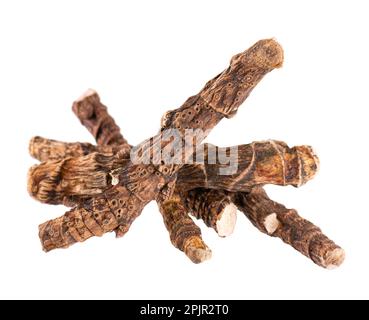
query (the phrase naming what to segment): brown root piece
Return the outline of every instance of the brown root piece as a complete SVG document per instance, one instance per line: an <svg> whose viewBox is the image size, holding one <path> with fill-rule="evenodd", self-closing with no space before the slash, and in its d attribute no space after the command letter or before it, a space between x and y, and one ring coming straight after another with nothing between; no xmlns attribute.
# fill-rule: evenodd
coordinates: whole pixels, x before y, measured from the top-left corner
<svg viewBox="0 0 369 320"><path fill-rule="evenodd" d="M90 89L82 95L79 99L74 102L73 106L73 110L82 123L92 134L99 145L113 145L128 146L127 142L121 134L120 129L116 124L113 118L108 114L106 106L101 103L100 98L94 90Z"/></svg>
<svg viewBox="0 0 369 320"><path fill-rule="evenodd" d="M144 207L143 202L136 197L128 190L122 186L117 186L106 191L102 194L88 199L80 203L80 205L74 208L62 216L44 223L39 228L39 234L44 251L49 251L58 248L66 248L77 242L82 242L93 236L101 236L105 233L118 229L121 235L124 235L129 229L133 222L141 212ZM157 177L156 183L161 184L160 177Z"/></svg>
<svg viewBox="0 0 369 320"><path fill-rule="evenodd" d="M236 164L237 168L235 173L231 175L224 175L220 174L225 165L218 161L214 164L206 155L204 164L188 164L181 167L178 172L177 185L180 185L181 194L188 190L198 188L208 188L218 190L249 192L253 186L269 184L301 186L314 176L318 168L318 160L309 146L300 146L289 148L284 142L269 140L271 141L255 142L248 145L235 146L238 152ZM83 199L100 193L119 182L119 173L129 161L128 155L121 155L117 147L100 146L94 149L103 149L117 152L116 155L95 153L85 156L70 158L62 158L62 160L44 163L31 169L29 175L30 194L41 202L56 204L63 203L65 198ZM67 150L68 146L77 146L77 143L66 143L64 148L63 143L54 141L43 148L43 154L62 155L62 150ZM213 197L217 195L216 191L209 193L209 200L205 201L207 196L201 198L208 206L213 201L218 202ZM219 154L227 152L227 148L221 148L210 146ZM37 143L33 138L33 146L37 150ZM56 152L51 149L55 144L58 148ZM232 210L226 210L226 214L232 214ZM210 145L204 144L205 149L209 149ZM225 217L222 223L230 222ZM198 216L203 218L204 211ZM81 149L75 148L75 153Z"/></svg>
<svg viewBox="0 0 369 320"><path fill-rule="evenodd" d="M89 90L73 104L73 110L82 123L95 137L97 147L87 143L67 143L36 137L30 143L30 154L44 163L30 170L28 187L31 194L43 202L57 204L61 203L75 207L63 216L40 225L40 236L44 249L48 251L57 248L64 248L76 242L82 242L92 236L100 236L107 232L115 231L119 237L125 234L148 202L156 199L173 244L187 255L193 262L198 263L210 258L211 252L202 240L200 230L188 215L189 211L217 231L220 236L229 235L233 230L236 220L236 204L262 232L279 237L323 267L338 266L344 259L344 251L322 234L320 229L298 216L296 212L270 200L260 186L266 183L299 186L311 179L317 171L318 160L310 147L302 146L291 148L279 141L256 142L237 147L238 157L235 162L226 164L218 159L205 158L204 164L169 164L158 162L156 149L161 151L171 145L166 138L165 130L179 131L182 144L187 145L185 129L201 129L206 131L212 128L223 118L233 116L238 108L265 74L283 64L283 51L276 41L270 39L259 41L249 49L233 57L228 68L207 83L200 93L188 99L180 108L167 112L162 119L161 130L159 134L134 147L137 156L134 163L129 157L131 147L123 137L118 127L95 91ZM173 151L175 157L185 161L198 155L198 149L192 148ZM215 154L231 154L231 149L204 145L205 149L215 148ZM235 171L222 175L221 171L232 164L237 166ZM206 136L207 132L195 140L196 148Z"/></svg>
<svg viewBox="0 0 369 320"><path fill-rule="evenodd" d="M230 67L208 83L200 93L188 99L181 108L172 111L166 114L161 133L145 141L136 147L138 158L134 159L138 161L147 155L153 155L158 147L162 151L170 142L165 140L165 134L164 129L178 129L183 140L185 140L184 132L186 128L200 128L205 131L211 129L223 118L234 114L241 104L264 75L282 64L283 53L279 44L273 40L261 40L244 52L238 55L236 59L232 59ZM145 165L129 162L122 169L119 177L115 177L117 185L111 187L101 194L83 202L78 206L78 210L85 210L93 214L98 214L100 209L103 213L105 207L101 205L91 206L91 204L112 200L112 194L118 193L118 200L125 202L131 201L131 211L135 214L127 214L130 218L117 225L126 231L133 221L141 212L147 203L158 197L161 189L171 182L175 181L180 165ZM102 105L95 92L88 92L74 104L73 108L84 125L88 127L97 141L101 144L127 144L118 129L110 133L114 121L107 113L106 107ZM185 160L190 157L192 152L186 153L181 150L179 155L177 151L174 156L180 156ZM82 106L85 100L93 99L86 108ZM167 201L171 195L170 190L162 200ZM148 145L147 141L155 141L156 143ZM202 135L199 144L206 135ZM113 231L108 228L104 232ZM58 222L54 220L50 224Z"/></svg>
<svg viewBox="0 0 369 320"><path fill-rule="evenodd" d="M29 170L28 185L28 190L31 196L44 203L72 205L76 202L81 201L95 195L101 194L111 186L113 181L111 174L114 168L122 164L116 157L111 154L103 154L95 152L84 156L69 158L64 158L61 160L48 161L34 166Z"/></svg>
<svg viewBox="0 0 369 320"><path fill-rule="evenodd" d="M159 209L162 214L165 225L169 233L172 244L177 248L185 253L192 262L196 263L200 263L211 258L211 251L203 241L201 237L201 230L188 215L188 214L180 196L177 194L173 194L169 200L158 200Z"/></svg>
<svg viewBox="0 0 369 320"><path fill-rule="evenodd" d="M228 68L207 83L201 92L197 95L189 98L183 106L178 110L168 111L164 116L162 122L162 129L173 128L183 129L190 128L198 128L204 130L212 128L214 123L207 123L202 110L208 113L207 109L211 109L210 113L215 112L221 114L220 119L224 117L231 117L237 112L238 108L245 100L258 83L266 74L274 69L282 66L283 60L283 49L274 39L265 39L257 42L251 47L245 51L234 56L231 60Z"/></svg>
<svg viewBox="0 0 369 320"><path fill-rule="evenodd" d="M256 185L272 184L285 186L290 185L297 187L302 185L314 177L318 169L319 161L311 147L307 146L297 146L290 149L284 142L278 141L271 140L267 141L255 142L250 144L237 146L230 148L220 148L204 143L205 155L204 163L195 165L187 164L182 167L178 174L178 181L180 181L182 190L188 190L200 187L214 189L222 189L233 192L242 191L244 192ZM222 164L217 157L216 162L208 157L209 154L230 154L230 149L237 149L237 157L235 163ZM235 172L231 174L223 173L221 171L235 166ZM213 151L209 152L210 147Z"/></svg>
<svg viewBox="0 0 369 320"><path fill-rule="evenodd" d="M214 190L200 188L189 191L183 194L182 197L187 210L198 219L202 219L207 226L212 228L217 232L219 236L224 237L228 236L232 234L237 220L237 208L233 203L228 193L222 190Z"/></svg>
<svg viewBox="0 0 369 320"><path fill-rule="evenodd" d="M236 193L234 196L234 201L240 211L242 211L259 230L271 236L279 238L312 260L316 264L325 268L331 269L337 267L344 261L345 255L344 250L338 246L326 236L322 232L317 226L299 216L295 209L288 209L284 206L270 199L262 188L255 188L249 193Z"/></svg>
<svg viewBox="0 0 369 320"><path fill-rule="evenodd" d="M29 144L29 152L31 156L38 160L42 162L54 160L59 160L64 158L80 156L87 155L91 153L99 151L102 152L102 150L98 150L95 146L89 143L67 143L41 137L37 136L32 138ZM112 152L112 150L109 151Z"/></svg>
<svg viewBox="0 0 369 320"><path fill-rule="evenodd" d="M217 231L219 235L224 236L230 234L233 230L236 218L236 208L230 201L229 196L227 201L220 201L222 197L219 193L218 198L212 197L212 201L219 200L217 204L212 204L213 207L218 206L223 206L218 215L218 219L206 220L208 221L207 225L212 226ZM200 249L196 250L190 248L197 248L194 246L186 246L187 250L184 250L184 246L181 250L185 251L192 261L197 262L207 259L207 256L211 256L207 253L207 249L204 253L202 250L205 245L202 245ZM167 211L162 208L168 208L168 203L164 205L159 196L158 203L163 215L164 221L174 216L165 213ZM184 210L183 203L179 203L177 199L172 197L168 200L178 204L179 210L178 212L183 214ZM197 217L205 219L205 208L203 205L203 211L198 213ZM86 97L81 104L88 108L88 104L92 101ZM118 227L115 231L116 233L116 237L121 237L124 235ZM98 149L110 147L109 146L105 146L97 141L98 145ZM130 145L126 142L124 142L124 149L130 150ZM197 242L201 244L202 240L196 241L194 237L187 243ZM212 190L211 193L214 194L221 191ZM203 257L202 257L195 253L203 252ZM189 222L188 217L183 219L184 222ZM192 223L193 229L197 230L198 228ZM175 238L178 236L171 233L171 237ZM114 148L118 150L119 146L113 145ZM111 131L116 131L114 125ZM79 117L79 112L74 113ZM210 225L211 222L214 222L214 225ZM84 119L80 119L82 124ZM204 217L199 217L201 213ZM172 224L166 224L167 227ZM209 198L207 203L210 203ZM51 144L50 147L54 147ZM205 189L203 193L206 193ZM206 216L210 218L210 215ZM175 241L176 244L179 241Z"/></svg>
<svg viewBox="0 0 369 320"><path fill-rule="evenodd" d="M72 242L68 240L74 226L62 225L65 227L59 228L66 219L74 222L79 221L79 215L87 212L87 219L86 226L89 230L89 223L93 222L90 218L92 217L101 228L103 234L107 232L116 231L121 237L127 232L135 219L139 216L146 205L153 197L159 193L161 187L165 181L160 173L154 174L151 178L152 183L155 187L148 188L146 193L144 189L140 198L135 195L130 189L126 188L124 183L108 189L104 192L80 202L78 206L59 218L48 221L47 224L56 228L56 230L62 230L57 234L61 237L56 239L50 247L45 245L45 239L50 240L48 236L43 231L47 229L41 228L39 235L45 251L49 251L58 248L65 248L76 242L82 242L86 240L91 236L100 235L93 232L84 238L72 237L76 241ZM153 166L149 166L146 170L154 172ZM144 169L137 168L139 173Z"/></svg>

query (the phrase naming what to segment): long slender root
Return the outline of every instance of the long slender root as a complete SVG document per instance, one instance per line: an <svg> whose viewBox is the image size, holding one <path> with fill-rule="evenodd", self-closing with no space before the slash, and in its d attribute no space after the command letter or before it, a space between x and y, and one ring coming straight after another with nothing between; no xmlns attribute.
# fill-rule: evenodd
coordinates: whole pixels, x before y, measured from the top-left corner
<svg viewBox="0 0 369 320"><path fill-rule="evenodd" d="M325 268L331 269L337 267L344 261L345 255L344 250L323 234L321 230L316 226L298 215L295 209L288 209L284 206L270 199L262 188L255 188L249 193L239 193L235 194L234 200L238 207L260 231L274 237L279 238L312 260L316 264Z"/></svg>

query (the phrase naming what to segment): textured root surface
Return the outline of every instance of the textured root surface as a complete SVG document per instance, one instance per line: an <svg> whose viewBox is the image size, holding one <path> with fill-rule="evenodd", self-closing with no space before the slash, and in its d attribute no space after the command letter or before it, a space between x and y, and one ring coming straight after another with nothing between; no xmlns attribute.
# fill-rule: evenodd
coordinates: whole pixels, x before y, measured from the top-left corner
<svg viewBox="0 0 369 320"><path fill-rule="evenodd" d="M189 190L200 187L225 190L233 192L241 191L246 192L256 185L272 184L285 186L290 185L297 187L302 185L313 178L318 170L319 162L315 154L309 146L298 146L290 148L284 142L278 141L271 140L267 141L254 142L250 144L235 146L231 148L220 148L207 144L203 145L204 149L204 164L187 164L182 167L178 174L178 180L181 184L183 190ZM219 156L215 159L209 156L213 154L220 155L227 155L229 163L225 164L219 160ZM196 152L202 152L199 147ZM228 174L225 170L232 170Z"/></svg>
<svg viewBox="0 0 369 320"><path fill-rule="evenodd" d="M101 236L105 233L118 229L122 236L128 231L131 225L141 212L146 203L143 203L129 192L125 187L117 187L109 190L104 195L96 196L81 203L78 207L74 208L61 217L46 222L39 227L39 234L44 250L49 251L58 248L65 248L77 242L82 242L93 236Z"/></svg>
<svg viewBox="0 0 369 320"><path fill-rule="evenodd" d="M213 228L218 234L220 236L224 237L230 235L234 229L236 221L236 213L237 209L231 201L231 199L227 192L220 190L215 190L200 188L183 193L182 198L186 208L186 210L198 219L202 219L207 226Z"/></svg>
<svg viewBox="0 0 369 320"><path fill-rule="evenodd" d="M281 66L283 62L283 51L280 45L271 38L257 42L250 48L232 58L229 67L207 83L198 94L187 99L180 108L167 112L162 119L160 133L137 146L137 160L150 161L149 165L131 163L128 157L131 147L123 137L119 128L94 90L89 90L73 103L73 110L81 122L95 137L97 147L87 143L68 143L37 137L31 140L29 148L30 154L44 163L29 169L28 189L31 195L42 202L54 204L61 203L75 207L63 216L40 225L39 234L44 250L49 251L56 248L65 248L76 242L82 242L93 236L100 236L107 232L115 231L118 236L123 236L148 202L156 198L173 245L181 250L196 264L211 258L211 252L202 239L200 230L188 215L188 211L217 231L220 236L226 236L232 233L236 222L236 204L260 231L280 238L321 266L329 269L339 266L344 260L345 252L324 235L319 228L299 216L295 210L286 208L268 198L261 186L268 183L272 184L300 186L313 178L318 169L319 161L311 148L307 146L289 147L281 141L265 141L239 146L235 171L226 175L220 173L226 166L217 159L213 164L208 158L202 165L165 165L155 161L155 148L167 148L171 143L165 140L164 129L177 129L183 142L186 140L185 129L201 129L205 131L211 129L224 117L231 117L261 79L270 71ZM174 151L174 156L186 162L196 150ZM217 154L229 155L232 149L214 147ZM195 140L197 148L206 135L202 135ZM214 146L204 144L207 151Z"/></svg>
<svg viewBox="0 0 369 320"><path fill-rule="evenodd" d="M192 262L197 263L203 262L211 257L211 252L210 250L203 241L201 237L201 230L188 215L186 210L180 197L176 195L165 201L158 199L159 210L162 214L165 225L169 233L172 244L177 248L185 253Z"/></svg>
<svg viewBox="0 0 369 320"><path fill-rule="evenodd" d="M79 200L93 196L101 193L110 186L109 174L113 168L114 164L113 157L107 155L96 153L92 153L85 156L45 162L32 167L29 171L28 178L28 190L31 196L44 203L53 204L65 204L75 201L74 197L77 197Z"/></svg>
<svg viewBox="0 0 369 320"><path fill-rule="evenodd" d="M259 230L271 236L278 237L309 258L318 265L327 268L338 267L343 261L345 256L344 251L325 235L322 232L319 228L307 220L300 217L294 209L288 209L284 206L270 199L262 188L255 188L249 193L239 193L235 195L234 200L240 211L242 211Z"/></svg>
<svg viewBox="0 0 369 320"><path fill-rule="evenodd" d="M108 114L106 106L101 103L100 98L94 90L89 89L86 93L82 95L79 99L74 102L72 109L81 122L92 134L99 145L127 145L127 142L121 134L120 129L116 124L113 118Z"/></svg>

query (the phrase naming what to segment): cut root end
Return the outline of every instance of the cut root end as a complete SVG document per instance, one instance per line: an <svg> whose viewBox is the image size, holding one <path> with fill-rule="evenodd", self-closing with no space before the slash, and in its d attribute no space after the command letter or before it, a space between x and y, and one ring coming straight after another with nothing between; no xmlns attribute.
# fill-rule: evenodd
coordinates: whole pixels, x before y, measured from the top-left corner
<svg viewBox="0 0 369 320"><path fill-rule="evenodd" d="M323 262L323 267L324 267L329 270L331 270L335 269L341 265L344 262L345 258L345 251L341 248L337 248L333 250L328 252L327 252L326 256Z"/></svg>
<svg viewBox="0 0 369 320"><path fill-rule="evenodd" d="M276 213L273 213L267 216L266 217L264 221L264 226L269 235L272 235L278 228L280 224L280 222L278 221Z"/></svg>
<svg viewBox="0 0 369 320"><path fill-rule="evenodd" d="M79 97L76 101L77 102L79 102L84 100L88 97L93 95L97 93L96 92L94 89L89 89Z"/></svg>
<svg viewBox="0 0 369 320"><path fill-rule="evenodd" d="M232 234L234 230L236 224L237 218L237 207L232 203L231 203L225 207L220 215L218 220L216 223L216 230L219 236L222 237L226 237Z"/></svg>
<svg viewBox="0 0 369 320"><path fill-rule="evenodd" d="M212 254L211 250L207 248L205 249L193 248L191 247L187 249L186 255L189 257L191 261L197 264L198 264L210 259L212 255Z"/></svg>
<svg viewBox="0 0 369 320"><path fill-rule="evenodd" d="M212 255L211 251L202 240L200 237L193 237L189 239L188 240L185 246L184 251L188 258L194 263L198 264L210 259Z"/></svg>

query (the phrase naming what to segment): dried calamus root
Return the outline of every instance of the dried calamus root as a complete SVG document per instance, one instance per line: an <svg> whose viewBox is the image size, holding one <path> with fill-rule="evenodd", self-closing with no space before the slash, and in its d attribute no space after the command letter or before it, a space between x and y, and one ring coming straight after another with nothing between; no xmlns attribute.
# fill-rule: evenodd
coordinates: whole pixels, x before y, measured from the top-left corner
<svg viewBox="0 0 369 320"><path fill-rule="evenodd" d="M182 251L195 263L199 263L211 258L211 252L210 250L203 241L201 237L201 230L193 221L189 216L181 198L178 194L174 193L168 201L158 201L160 211L162 214L166 228L169 232L171 241L174 246Z"/></svg>
<svg viewBox="0 0 369 320"><path fill-rule="evenodd" d="M234 200L239 210L243 212L260 231L274 237L278 237L312 260L316 264L325 268L332 269L339 266L344 261L345 253L343 249L338 246L331 240L325 236L319 228L310 222L300 217L294 209L288 209L284 206L270 199L262 188L255 187L250 193L235 193Z"/></svg>
<svg viewBox="0 0 369 320"><path fill-rule="evenodd" d="M120 129L116 124L113 118L108 114L106 106L102 104L98 95L94 90L90 89L78 99L75 101L72 108L74 112L80 120L83 125L90 131L99 145L119 145L124 146L128 145L127 142L120 133Z"/></svg>
<svg viewBox="0 0 369 320"><path fill-rule="evenodd" d="M83 125L89 130L96 140L97 146L87 143L68 143L37 137L32 139L30 145L30 155L44 163L30 168L28 186L30 194L39 201L51 204L64 204L73 208L63 216L46 222L39 227L40 238L45 252L57 248L65 248L76 242L81 242L93 236L101 236L107 232L115 231L118 238L128 231L131 224L150 200L156 200L173 245L184 252L196 264L211 258L211 251L202 240L201 231L188 214L201 219L223 237L231 234L235 226L237 208L243 212L260 231L280 238L321 266L327 268L338 266L344 259L344 251L321 233L320 229L297 215L296 211L288 209L269 199L262 188L263 184L292 185L298 187L313 178L318 168L318 159L309 146L302 146L290 148L283 142L270 140L237 147L238 153L237 170L229 175L218 175L221 163L214 163L205 157L203 164L169 165L138 165L131 162L129 155L132 147L122 135L119 128L94 90L89 90L73 104L73 110ZM213 128L223 117L231 117L264 75L270 71L281 66L283 61L283 52L279 44L272 39L260 41L244 52L233 57L229 68L207 83L200 93L188 99L181 108L166 113L163 117L159 134L143 142L136 148L142 156L153 155L153 146L148 146L146 142L160 138L165 129L178 129L184 140L184 130L188 128L205 130ZM220 148L204 143L203 149L215 148L216 152L228 152L229 148ZM193 150L178 154L184 161L190 157ZM167 144L164 138L159 147L163 148ZM204 135L196 142L199 147Z"/></svg>
<svg viewBox="0 0 369 320"><path fill-rule="evenodd" d="M180 193L198 188L207 188L214 189L213 195L216 196L222 190L248 192L254 186L267 184L300 186L314 177L318 168L318 160L311 148L307 146L297 146L290 149L284 142L269 140L270 141L254 142L248 145L235 146L238 150L237 169L232 175L219 175L219 171L223 166L219 159L212 163L205 155L203 164L190 164L184 165L179 169L176 182L180 186ZM31 168L29 175L29 193L36 199L42 202L52 204L65 204L65 199L81 200L103 192L115 184L114 177L119 175L120 168L124 168L129 161L128 155L105 153L92 152L90 154L46 162ZM225 153L227 148L220 148L213 146L217 153L221 152ZM53 150L44 147L44 154L53 155ZM38 149L34 138L30 149ZM207 207L217 199L208 199ZM77 143L65 143L67 149L69 145L77 145ZM53 141L55 145L60 146L64 143ZM207 143L203 147L208 148Z"/></svg>
<svg viewBox="0 0 369 320"><path fill-rule="evenodd" d="M167 113L161 132L136 146L137 152L143 156L154 154L154 150L159 147L161 151L168 143L163 136L164 129L177 129L183 136L186 128L200 128L207 132L215 126L221 119L235 114L238 108L257 84L267 73L280 66L283 61L283 50L276 41L269 39L259 41L250 48L232 59L229 67L209 82L205 86L198 94L188 99L180 108ZM120 236L128 231L131 224L139 215L148 202L157 198L163 188L176 179L177 173L182 165L139 165L128 161L115 179L118 183L112 186L102 193L91 198L80 202L71 212L87 216L90 221L97 216L94 220L104 232L109 232L118 228ZM115 124L111 119L102 121L109 118L105 108L98 101L90 102L89 97L99 98L93 93L88 93L74 105L74 110L78 109L79 104L89 101L86 111L78 114L83 124L89 127L94 136L100 143L108 144L113 140L121 140L123 144L127 143L120 136ZM46 250L71 245L72 241L62 241L71 237L70 213L65 216L46 222L46 225L40 228L40 238ZM83 241L96 234L91 232L81 238L72 236L75 241ZM192 155L181 150L179 154L174 154L185 160ZM108 222L110 218L120 220L117 227ZM116 210L110 205L113 201L121 204ZM162 141L158 144L149 145L146 141ZM109 134L108 126L112 126L114 130L114 135ZM99 138L99 133L106 134L108 138ZM170 200L163 197L159 198L164 202ZM120 219L116 216L120 214L124 216ZM167 192L169 198L172 191ZM84 223L84 219L78 222ZM48 246L44 245L47 240ZM139 162L140 158L135 160Z"/></svg>
<svg viewBox="0 0 369 320"><path fill-rule="evenodd" d="M237 208L233 203L229 194L223 190L215 189L210 189L198 188L189 191L182 196L184 202L188 211L198 219L202 219L207 226L212 228L217 232L219 236L224 237L231 235L233 232L236 224L237 216Z"/></svg>

